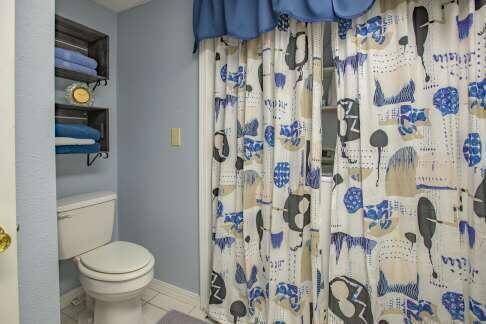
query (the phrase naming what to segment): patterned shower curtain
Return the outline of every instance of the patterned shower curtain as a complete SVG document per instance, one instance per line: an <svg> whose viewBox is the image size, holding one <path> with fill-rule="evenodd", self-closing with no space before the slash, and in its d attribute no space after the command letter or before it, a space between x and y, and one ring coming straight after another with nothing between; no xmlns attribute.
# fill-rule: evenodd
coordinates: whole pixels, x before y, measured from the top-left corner
<svg viewBox="0 0 486 324"><path fill-rule="evenodd" d="M210 317L222 323L311 323L317 298L313 282L317 282L318 236L318 224L321 142L322 55L323 23L304 24L282 15L276 29L250 41L241 41L226 36L215 40L214 144L213 153L213 255L209 313Z"/></svg>
<svg viewBox="0 0 486 324"><path fill-rule="evenodd" d="M328 323L478 323L486 321L486 107L486 1L461 0L457 1L411 1L379 0L365 16L350 20L342 20L335 24L333 45L338 76L338 132L330 226Z"/></svg>

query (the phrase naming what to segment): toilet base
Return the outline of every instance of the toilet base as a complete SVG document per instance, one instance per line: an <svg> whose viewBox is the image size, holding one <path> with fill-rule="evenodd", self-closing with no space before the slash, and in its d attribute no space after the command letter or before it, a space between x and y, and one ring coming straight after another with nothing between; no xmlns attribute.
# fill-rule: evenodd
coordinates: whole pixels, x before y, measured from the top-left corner
<svg viewBox="0 0 486 324"><path fill-rule="evenodd" d="M94 320L93 324L143 324L142 307L142 302L140 297L134 298L122 301L110 302L99 300L95 300L94 311Z"/></svg>
<svg viewBox="0 0 486 324"><path fill-rule="evenodd" d="M123 274L111 274L99 273L84 267L79 263L80 275L79 279L87 295L91 297L94 301L94 317L93 324L143 324L142 309L142 301L141 299L144 289L149 285L153 278L153 269L154 261L152 257L152 260L146 267L139 270Z"/></svg>

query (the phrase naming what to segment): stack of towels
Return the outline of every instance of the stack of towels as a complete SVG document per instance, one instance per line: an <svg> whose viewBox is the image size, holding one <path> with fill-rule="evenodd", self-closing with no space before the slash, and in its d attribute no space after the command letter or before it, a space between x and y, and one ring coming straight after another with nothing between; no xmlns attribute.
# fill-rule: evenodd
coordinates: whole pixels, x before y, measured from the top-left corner
<svg viewBox="0 0 486 324"><path fill-rule="evenodd" d="M96 68L98 64L96 60L78 52L56 47L55 50L55 66L61 68L82 73L96 76L97 74Z"/></svg>
<svg viewBox="0 0 486 324"><path fill-rule="evenodd" d="M55 136L56 154L90 153L96 153L100 151L100 144L99 142L101 135L99 131L86 125L78 124L71 124L55 123Z"/></svg>

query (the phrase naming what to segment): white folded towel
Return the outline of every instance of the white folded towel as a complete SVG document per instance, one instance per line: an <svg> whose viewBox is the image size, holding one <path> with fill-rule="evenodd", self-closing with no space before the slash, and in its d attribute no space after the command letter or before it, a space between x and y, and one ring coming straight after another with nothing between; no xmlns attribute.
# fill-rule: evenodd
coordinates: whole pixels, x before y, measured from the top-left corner
<svg viewBox="0 0 486 324"><path fill-rule="evenodd" d="M96 142L92 139L82 139L66 137L55 137L55 144L56 146L73 145L90 145L95 143Z"/></svg>

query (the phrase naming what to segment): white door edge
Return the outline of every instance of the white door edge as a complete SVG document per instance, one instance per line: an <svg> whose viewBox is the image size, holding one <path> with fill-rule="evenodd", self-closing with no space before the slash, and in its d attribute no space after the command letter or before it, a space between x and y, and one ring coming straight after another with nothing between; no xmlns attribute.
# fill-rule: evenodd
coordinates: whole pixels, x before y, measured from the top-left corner
<svg viewBox="0 0 486 324"><path fill-rule="evenodd" d="M200 304L202 309L207 311L209 299L210 289L211 259L211 212L212 208L211 197L211 170L213 138L213 114L214 64L214 44L213 40L205 40L200 43L198 58L198 65L199 75L198 79L199 99L198 109L199 123L199 178L198 182L199 200L199 244L200 262L199 266L200 288Z"/></svg>
<svg viewBox="0 0 486 324"><path fill-rule="evenodd" d="M17 250L16 192L15 167L15 0L2 0L0 4L0 43L2 47L0 54L0 84L2 88L0 92L0 137L2 141L0 148L0 178L2 182L0 186L0 225L10 237L12 243L5 251L0 253L0 323L19 324L18 277Z"/></svg>

